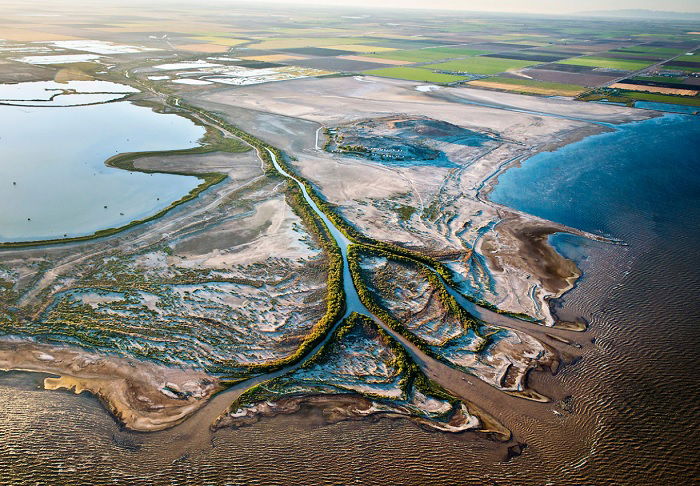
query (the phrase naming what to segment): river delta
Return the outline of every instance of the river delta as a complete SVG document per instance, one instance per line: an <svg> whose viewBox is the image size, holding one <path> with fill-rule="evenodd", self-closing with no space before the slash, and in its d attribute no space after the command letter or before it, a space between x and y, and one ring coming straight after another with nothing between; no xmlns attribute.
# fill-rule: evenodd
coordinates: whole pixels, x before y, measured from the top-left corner
<svg viewBox="0 0 700 486"><path fill-rule="evenodd" d="M64 484L213 483L217 482L283 484L366 481L402 484L441 483L626 483L644 474L682 476L691 451L682 437L697 419L690 373L679 372L692 357L698 276L693 271L695 228L682 222L697 215L698 116L623 106L366 76L333 76L246 64L230 68L226 55L162 56L155 47L69 40L14 49L56 58L63 49L91 52L58 81L38 79L0 86L0 208L0 458L0 484L60 479ZM213 76L238 76L246 82L219 83ZM674 404L672 421L659 400ZM671 451L661 445L669 440L683 445Z"/></svg>

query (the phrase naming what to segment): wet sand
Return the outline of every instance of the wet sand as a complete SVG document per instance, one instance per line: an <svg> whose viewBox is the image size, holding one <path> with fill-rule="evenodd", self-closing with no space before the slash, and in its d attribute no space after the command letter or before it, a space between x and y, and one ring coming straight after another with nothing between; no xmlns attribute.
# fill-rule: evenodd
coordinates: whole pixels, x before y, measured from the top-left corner
<svg viewBox="0 0 700 486"><path fill-rule="evenodd" d="M149 362L122 359L83 351L77 348L58 347L31 343L24 341L10 341L0 340L0 370L17 370L56 374L61 376L44 378L44 388L48 390L66 389L72 390L77 394L87 391L98 397L112 415L127 428L135 431L148 432L166 429L183 421L202 406L220 387L218 378L206 374L200 371L158 366Z"/></svg>

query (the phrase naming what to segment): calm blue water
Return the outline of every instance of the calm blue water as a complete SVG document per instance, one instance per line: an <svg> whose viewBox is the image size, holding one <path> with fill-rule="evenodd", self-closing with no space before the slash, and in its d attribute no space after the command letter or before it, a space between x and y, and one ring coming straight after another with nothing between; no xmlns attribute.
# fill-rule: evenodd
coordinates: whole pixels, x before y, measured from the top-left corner
<svg viewBox="0 0 700 486"><path fill-rule="evenodd" d="M584 317L589 323L589 332L596 340L577 365L564 370L558 378L577 401L577 433L594 424L596 439L582 462L567 469L573 474L583 474L574 484L663 484L670 478L690 478L697 457L700 390L697 385L697 363L700 358L700 165L700 116L670 114L659 118L620 126L617 131L590 137L551 153L540 154L503 174L491 197L494 201L581 229L605 233L624 240L629 246L610 245L568 235L556 235L551 239L558 251L575 261L584 272L576 287L555 303L555 313L566 320Z"/></svg>
<svg viewBox="0 0 700 486"><path fill-rule="evenodd" d="M143 151L180 149L196 146L205 129L185 118L172 114L159 114L148 108L125 101L87 106L65 107L36 107L0 106L0 241L23 241L87 235L101 229L125 225L132 221L150 216L186 194L199 184L199 178L165 174L147 174L106 167L104 161L117 153Z"/></svg>
<svg viewBox="0 0 700 486"><path fill-rule="evenodd" d="M683 105L668 103L655 102L645 101L638 101L633 105L637 108L647 109L654 110L678 113L691 114L695 113L700 112L700 106L695 106Z"/></svg>
<svg viewBox="0 0 700 486"><path fill-rule="evenodd" d="M690 225L700 206L700 117L673 114L645 121L622 125L615 131L592 136L554 151L539 154L525 161L521 167L510 169L500 176L498 183L490 197L493 201L539 216L580 229L626 239L643 229L665 231L664 226L670 222Z"/></svg>

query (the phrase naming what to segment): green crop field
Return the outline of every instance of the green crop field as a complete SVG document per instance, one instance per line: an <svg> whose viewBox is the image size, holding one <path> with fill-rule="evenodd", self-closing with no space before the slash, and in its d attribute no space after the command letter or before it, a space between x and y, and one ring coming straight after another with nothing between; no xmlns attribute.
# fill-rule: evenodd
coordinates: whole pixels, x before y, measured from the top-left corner
<svg viewBox="0 0 700 486"><path fill-rule="evenodd" d="M437 61L445 59L471 56L488 53L488 51L464 48L456 48L440 47L438 48L431 48L404 50L390 52L373 55L373 57L404 61L417 63L418 62L424 62Z"/></svg>
<svg viewBox="0 0 700 486"><path fill-rule="evenodd" d="M625 71L635 71L640 70L653 64L654 62L629 60L615 59L593 56L587 56L585 57L579 57L561 61L558 61L558 64L565 64L613 69Z"/></svg>
<svg viewBox="0 0 700 486"><path fill-rule="evenodd" d="M365 71L363 74L375 76L403 79L415 81L443 83L450 83L465 80L465 77L446 74L436 73L426 69L407 67L396 67L394 68L388 68Z"/></svg>
<svg viewBox="0 0 700 486"><path fill-rule="evenodd" d="M483 74L485 75L496 74L514 69L518 69L542 63L535 61L526 61L486 57L472 57L466 59L435 64L428 65L423 67L444 71L448 71L462 73Z"/></svg>

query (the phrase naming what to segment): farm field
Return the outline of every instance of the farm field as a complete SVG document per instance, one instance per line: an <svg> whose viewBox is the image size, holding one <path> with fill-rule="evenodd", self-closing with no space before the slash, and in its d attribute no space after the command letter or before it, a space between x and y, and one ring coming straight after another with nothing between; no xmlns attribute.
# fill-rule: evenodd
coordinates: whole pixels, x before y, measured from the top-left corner
<svg viewBox="0 0 700 486"><path fill-rule="evenodd" d="M435 61L452 58L456 58L472 56L488 53L490 51L455 47L446 47L440 48L436 47L434 48L428 48L409 50L398 50L374 55L373 57L403 61L414 62L414 63Z"/></svg>
<svg viewBox="0 0 700 486"><path fill-rule="evenodd" d="M407 67L393 67L387 68L364 71L364 74L376 76L424 82L447 83L457 82L467 79L463 76L439 73L427 69Z"/></svg>
<svg viewBox="0 0 700 486"><path fill-rule="evenodd" d="M458 73L480 74L487 75L502 73L511 70L516 70L541 63L534 61L526 61L479 56L466 59L427 65L423 67L443 71L448 71Z"/></svg>
<svg viewBox="0 0 700 486"><path fill-rule="evenodd" d="M584 86L562 83L540 81L527 79L500 77L491 77L486 79L471 81L468 84L472 86L476 86L520 92L556 96L575 96L587 90Z"/></svg>
<svg viewBox="0 0 700 486"><path fill-rule="evenodd" d="M653 62L647 61L640 61L617 59L593 56L588 56L584 57L579 57L572 59L559 61L558 64L568 64L572 65L593 67L611 69L625 71L635 71L643 69L653 64Z"/></svg>

